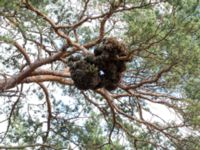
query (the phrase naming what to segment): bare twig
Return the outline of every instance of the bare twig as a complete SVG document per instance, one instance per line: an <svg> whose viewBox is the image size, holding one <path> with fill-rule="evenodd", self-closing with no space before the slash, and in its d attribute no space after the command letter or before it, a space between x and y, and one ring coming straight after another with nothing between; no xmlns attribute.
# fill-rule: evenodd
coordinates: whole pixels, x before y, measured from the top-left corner
<svg viewBox="0 0 200 150"><path fill-rule="evenodd" d="M47 125L47 129L46 134L43 139L43 143L46 143L47 141L48 136L50 131L51 123L52 115L52 111L51 104L48 91L46 87L41 83L38 82L37 84L40 86L44 93L46 98L47 108L48 112Z"/></svg>

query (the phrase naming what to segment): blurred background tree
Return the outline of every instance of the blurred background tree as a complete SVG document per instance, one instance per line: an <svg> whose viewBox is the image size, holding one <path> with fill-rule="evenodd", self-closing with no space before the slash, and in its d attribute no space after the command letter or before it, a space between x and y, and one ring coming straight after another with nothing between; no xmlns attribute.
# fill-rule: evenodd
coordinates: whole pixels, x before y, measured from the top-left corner
<svg viewBox="0 0 200 150"><path fill-rule="evenodd" d="M0 111L0 149L86 149L119 150L124 149L147 150L161 149L200 150L199 132L200 122L199 80L200 72L199 68L200 62L200 19L200 6L198 0L110 0L26 0L0 0L0 7L0 102L1 106ZM77 89L71 77L68 65L68 59L72 56L78 56L85 57L93 54L95 48L104 41L105 37L114 37L125 43L128 49L128 54L117 59L128 60L126 71L121 75L121 79L117 89L109 91L103 88L92 90L81 90Z"/></svg>

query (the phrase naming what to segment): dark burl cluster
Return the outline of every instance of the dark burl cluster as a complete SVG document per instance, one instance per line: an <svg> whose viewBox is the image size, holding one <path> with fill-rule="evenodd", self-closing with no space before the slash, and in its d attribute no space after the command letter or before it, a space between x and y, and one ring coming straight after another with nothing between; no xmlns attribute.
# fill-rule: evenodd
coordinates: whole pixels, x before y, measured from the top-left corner
<svg viewBox="0 0 200 150"><path fill-rule="evenodd" d="M89 55L83 58L76 56L70 57L69 60L69 64L71 75L72 78L76 87L81 90L86 90L90 89L94 90L100 88L104 88L110 91L116 89L121 79L122 74L126 69L126 61L122 60L119 60L119 58L127 55L127 49L125 45L121 42L120 42L115 38L105 38L96 48L93 55Z"/></svg>

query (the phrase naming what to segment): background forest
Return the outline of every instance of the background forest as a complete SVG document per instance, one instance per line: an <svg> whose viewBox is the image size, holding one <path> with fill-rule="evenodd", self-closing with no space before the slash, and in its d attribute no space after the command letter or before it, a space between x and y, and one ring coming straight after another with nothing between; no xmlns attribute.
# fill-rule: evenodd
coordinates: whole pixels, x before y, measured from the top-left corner
<svg viewBox="0 0 200 150"><path fill-rule="evenodd" d="M199 0L0 0L0 128L0 149L17 149L22 150L26 149L59 150L63 149L112 150L200 150L200 144L200 63L200 5Z"/></svg>

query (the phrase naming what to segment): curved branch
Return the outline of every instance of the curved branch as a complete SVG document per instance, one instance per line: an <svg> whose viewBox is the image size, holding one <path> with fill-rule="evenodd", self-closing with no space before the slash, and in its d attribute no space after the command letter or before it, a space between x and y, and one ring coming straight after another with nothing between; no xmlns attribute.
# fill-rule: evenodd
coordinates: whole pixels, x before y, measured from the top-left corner
<svg viewBox="0 0 200 150"><path fill-rule="evenodd" d="M23 83L31 83L36 82L36 83L40 82L44 82L53 81L57 82L61 84L68 85L73 85L73 81L69 79L68 80L64 78L59 76L49 75L40 75L36 76L28 77L21 82Z"/></svg>
<svg viewBox="0 0 200 150"><path fill-rule="evenodd" d="M127 89L133 88L133 89L143 86L145 84L150 84L155 83L160 79L163 74L169 72L172 68L173 67L177 64L175 63L173 64L172 64L166 68L165 68L161 70L155 75L153 79L146 80L142 81L139 83L135 85L131 86L127 86Z"/></svg>
<svg viewBox="0 0 200 150"><path fill-rule="evenodd" d="M49 94L47 88L41 83L37 83L41 88L44 92L46 99L48 113L47 124L47 129L45 137L43 138L43 142L46 143L47 141L47 140L50 130L51 125L52 113L51 103L49 98Z"/></svg>
<svg viewBox="0 0 200 150"><path fill-rule="evenodd" d="M69 36L60 30L59 29L55 22L52 20L47 16L38 10L37 8L33 7L33 5L31 5L31 3L27 0L25 0L25 3L24 3L27 9L28 9L34 12L39 16L43 18L45 20L51 25L55 32L56 33L61 37L65 39L67 43L68 46L72 46L75 47L75 50L82 50L85 54L89 53L87 49L83 46L77 43L72 41Z"/></svg>
<svg viewBox="0 0 200 150"><path fill-rule="evenodd" d="M115 127L116 123L116 114L114 109L114 105L112 101L113 101L113 99L108 91L104 89L100 89L96 91L98 92L98 93L104 97L108 104L111 110L112 114L113 127L112 128L109 135L109 143L111 143L111 137Z"/></svg>
<svg viewBox="0 0 200 150"><path fill-rule="evenodd" d="M22 80L23 80L28 76L37 68L45 64L51 63L59 59L65 54L67 53L62 51L54 55L50 56L50 57L35 61L35 62L30 65L25 69L23 71L16 75L14 75L9 78L8 77L6 83L4 79L0 80L0 91L4 91L3 90L12 88L18 84L22 82ZM7 85L4 85L5 84Z"/></svg>
<svg viewBox="0 0 200 150"><path fill-rule="evenodd" d="M18 103L19 102L22 95L23 85L21 85L19 96L18 96L16 101L15 101L13 105L10 113L8 117L8 123L7 128L5 132L4 137L2 138L2 142L4 140L9 130L11 123L12 119L11 121L12 117L12 116Z"/></svg>
<svg viewBox="0 0 200 150"><path fill-rule="evenodd" d="M27 53L26 54L26 50L20 45L16 42L14 42L14 44L22 54L24 56L27 63L29 66L31 63L31 61Z"/></svg>

